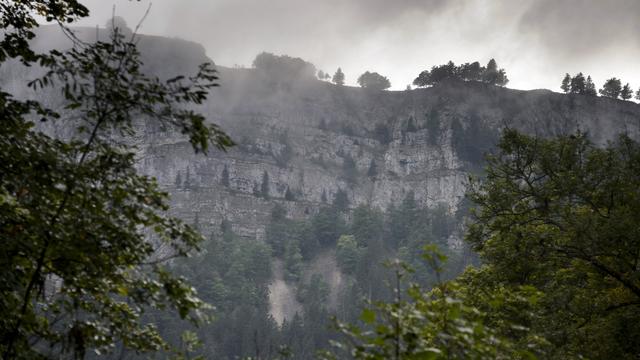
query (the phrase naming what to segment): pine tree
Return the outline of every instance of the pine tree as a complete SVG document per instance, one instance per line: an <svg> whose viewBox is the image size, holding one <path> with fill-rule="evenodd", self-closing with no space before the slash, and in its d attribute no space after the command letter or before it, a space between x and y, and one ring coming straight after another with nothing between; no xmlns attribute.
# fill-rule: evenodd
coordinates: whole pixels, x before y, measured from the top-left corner
<svg viewBox="0 0 640 360"><path fill-rule="evenodd" d="M376 160L372 158L370 164L367 174L368 177L375 177L378 173L377 169L377 165L375 161Z"/></svg>
<svg viewBox="0 0 640 360"><path fill-rule="evenodd" d="M190 171L189 167L187 167L186 172L185 181L184 179L183 188L186 189L190 189L191 187L191 178Z"/></svg>
<svg viewBox="0 0 640 360"><path fill-rule="evenodd" d="M625 84L620 93L620 95L621 99L626 101L627 100L631 99L633 95L633 92L631 88L629 83Z"/></svg>
<svg viewBox="0 0 640 360"><path fill-rule="evenodd" d="M586 85L584 76L582 72L581 72L571 79L570 88L570 92L573 94L585 94Z"/></svg>
<svg viewBox="0 0 640 360"><path fill-rule="evenodd" d="M266 199L268 199L270 190L269 183L269 176L267 171L265 170L263 173L262 181L260 189L260 196Z"/></svg>
<svg viewBox="0 0 640 360"><path fill-rule="evenodd" d="M346 181L354 185L357 181L358 175L358 171L356 163L352 156L350 154L346 154L343 159L343 174Z"/></svg>
<svg viewBox="0 0 640 360"><path fill-rule="evenodd" d="M640 87L636 93L635 99L636 98L638 100L640 100Z"/></svg>
<svg viewBox="0 0 640 360"><path fill-rule="evenodd" d="M287 188L284 196L285 200L290 201L295 201L295 197L293 193L288 186Z"/></svg>
<svg viewBox="0 0 640 360"><path fill-rule="evenodd" d="M571 77L567 72L564 78L560 87L563 91L565 93L569 93L570 89L571 89L570 84L571 86Z"/></svg>
<svg viewBox="0 0 640 360"><path fill-rule="evenodd" d="M222 172L221 177L221 184L226 187L228 187L230 186L230 182L229 173L227 165L225 165Z"/></svg>
<svg viewBox="0 0 640 360"><path fill-rule="evenodd" d="M180 188L182 186L182 182L181 175L180 171L177 171L175 181L175 186L176 188Z"/></svg>
<svg viewBox="0 0 640 360"><path fill-rule="evenodd" d="M591 76L588 76L586 81L585 88L585 95L592 96L597 96L597 93L595 85L592 80Z"/></svg>
<svg viewBox="0 0 640 360"><path fill-rule="evenodd" d="M343 190L339 189L336 193L334 197L333 204L334 208L340 211L344 211L348 209L349 207L349 201L347 193Z"/></svg>
<svg viewBox="0 0 640 360"><path fill-rule="evenodd" d="M407 132L413 132L417 131L416 124L415 126L415 122L412 116L411 116L408 121L407 126Z"/></svg>
<svg viewBox="0 0 640 360"><path fill-rule="evenodd" d="M344 85L345 80L345 76L341 69L342 68L338 68L333 77L332 80L335 84L340 86Z"/></svg>
<svg viewBox="0 0 640 360"><path fill-rule="evenodd" d="M507 77L504 69L499 69L496 61L492 58L487 64L486 68L482 75L482 81L489 84L500 86L505 86L509 81Z"/></svg>

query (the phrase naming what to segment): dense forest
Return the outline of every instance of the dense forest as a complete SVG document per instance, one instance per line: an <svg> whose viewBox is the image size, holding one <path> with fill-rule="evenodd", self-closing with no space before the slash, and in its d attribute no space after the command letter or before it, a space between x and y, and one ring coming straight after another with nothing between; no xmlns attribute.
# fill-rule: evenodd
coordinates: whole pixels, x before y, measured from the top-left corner
<svg viewBox="0 0 640 360"><path fill-rule="evenodd" d="M303 359L311 357L319 350L329 348L329 340L339 339L331 326L331 316L346 322L357 322L363 306L370 301L390 301L394 298L392 261L397 259L415 270L407 280L429 288L436 282L436 274L422 259L423 248L428 245L436 246L446 252L450 257L440 279L449 279L460 273L466 264L472 260L471 254L460 249L450 250L447 242L459 220L449 214L445 207L430 209L417 206L412 192L408 193L399 206L390 208L383 212L367 206L359 206L349 214L344 193L338 193L334 200L308 219L298 221L287 218L285 210L277 204L272 211L271 220L267 227L266 241L242 238L233 232L231 223L224 222L219 232L213 233L205 243L203 253L176 263L174 270L195 285L199 295L204 301L216 305L216 320L209 325L196 329L182 329L196 331L203 342L204 353L212 351L222 358L261 356L272 358L279 349L290 349L292 358ZM269 312L268 287L273 278L271 272L274 262L280 264L285 281L296 286L296 297L301 305L293 317L278 325ZM334 289L318 274L304 270L313 266L312 261L327 252L335 253L339 268L347 277L338 289ZM170 325L178 320L161 316L153 321L161 328L171 328L173 340L179 343L181 331Z"/></svg>
<svg viewBox="0 0 640 360"><path fill-rule="evenodd" d="M134 34L112 19L109 39L89 42L82 40L66 25L88 16L88 9L76 1L1 1L0 75L19 66L38 68L34 80L25 85L35 94L57 93L65 106L53 108L45 96L27 98L3 83L0 100L0 353L3 359L116 358L209 359L637 359L640 349L640 147L634 132L620 133L608 142L594 142L591 134L579 131L549 136L528 135L507 126L492 128L476 114L466 117L455 115L446 127L437 112L428 113L424 120L411 118L395 133L385 124L373 124L374 144L409 141L407 136L423 130L425 148L449 146L468 174L465 199L457 203L417 201L418 189L407 191L386 206L352 201L345 188L328 194L324 189L318 206L307 206L303 216L291 216L286 207L300 195L288 186L278 190L284 196L273 199L269 172L256 171L263 181L244 184L254 192L249 196L269 205L270 214L263 232L249 235L242 225L224 218L215 230L201 222L202 211L185 221L174 214L168 194L157 179L139 171L141 132L150 129L182 134L191 152L212 156L214 150L225 152L237 145L223 128L200 113L210 91L218 86L218 72L207 62L188 75L160 78L145 72ZM475 63L436 65L416 78L416 86L447 87L453 82L490 92L507 84L506 72L492 59L485 68ZM295 81L318 82L316 68L302 59L263 53L256 58L253 71L273 89L294 92ZM73 47L39 53L31 46L40 17L58 24ZM386 77L369 70L359 78L362 96L376 98L391 85ZM341 184L355 187L362 175L352 154L341 154ZM587 87L581 74L564 82L573 109L575 97L595 95L593 83ZM282 150L273 158L274 166L286 169L294 155L285 134L281 136ZM186 191L196 186L187 166L187 173L173 172L170 186ZM606 83L600 94L615 99L624 91L615 77ZM216 185L231 191L231 169L225 165ZM374 158L366 159L368 182L374 182L380 174ZM330 85L344 92L344 73L338 68ZM287 304L273 297L284 291L294 291ZM631 89L627 85L622 100L630 99ZM49 124L65 131L48 133Z"/></svg>

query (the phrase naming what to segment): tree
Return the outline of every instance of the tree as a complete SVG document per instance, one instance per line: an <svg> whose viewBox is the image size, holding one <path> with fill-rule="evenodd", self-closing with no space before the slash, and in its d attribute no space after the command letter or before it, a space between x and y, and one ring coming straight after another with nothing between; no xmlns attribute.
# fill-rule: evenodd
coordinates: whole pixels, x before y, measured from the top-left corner
<svg viewBox="0 0 640 360"><path fill-rule="evenodd" d="M318 70L317 74L317 78L321 80L324 80L325 79L325 75L324 71L320 70Z"/></svg>
<svg viewBox="0 0 640 360"><path fill-rule="evenodd" d="M230 185L230 178L228 168L226 164L225 165L221 174L221 184L226 187L229 187Z"/></svg>
<svg viewBox="0 0 640 360"><path fill-rule="evenodd" d="M588 76L586 80L585 87L585 95L592 96L597 96L597 93L595 85L592 80L591 76Z"/></svg>
<svg viewBox="0 0 640 360"><path fill-rule="evenodd" d="M334 75L333 74L332 82L340 86L344 85L345 81L345 76L341 69L342 68L338 68Z"/></svg>
<svg viewBox="0 0 640 360"><path fill-rule="evenodd" d="M483 82L494 85L501 86L505 86L509 81L507 77L504 69L498 69L496 61L492 58L488 63L484 72L482 76Z"/></svg>
<svg viewBox="0 0 640 360"><path fill-rule="evenodd" d="M586 85L584 76L582 72L580 72L575 76L571 79L570 92L570 93L575 94L583 94L585 93Z"/></svg>
<svg viewBox="0 0 640 360"><path fill-rule="evenodd" d="M128 140L137 133L133 122L140 119L175 127L188 137L195 151L206 152L210 145L224 149L233 143L216 125L207 125L203 116L190 109L205 100L209 89L215 85L215 71L205 63L192 78L177 77L164 82L141 73L140 56L134 43L128 43L116 28L107 42L83 43L65 52L54 50L46 54L38 54L28 45L38 24L35 13L47 20L68 23L88 15L88 10L77 1L26 1L1 3L3 38L0 44L0 62L13 59L32 65L37 64L46 70L45 75L32 83L32 89L39 91L53 89L60 91L65 102L64 113L56 113L36 101L19 101L4 91L0 92L0 224L0 284L0 333L2 358L15 359L83 357L88 351L109 352L117 344L139 352L163 350L168 348L155 326L141 320L142 312L150 308L174 308L182 318L197 319L206 307L188 284L168 272L156 250L159 245L167 247L166 256L180 257L197 249L202 237L191 227L168 215L165 195L154 179L137 174L134 149ZM35 114L40 121L55 122L77 131L69 138L55 138L36 130L33 121ZM122 133L123 138L112 137Z"/></svg>
<svg viewBox="0 0 640 360"><path fill-rule="evenodd" d="M631 88L629 83L625 84L620 93L620 95L621 99L626 101L627 100L631 99L633 95L633 92Z"/></svg>
<svg viewBox="0 0 640 360"><path fill-rule="evenodd" d="M501 137L498 154L489 158L485 182L473 181L468 197L478 205L467 237L486 265L469 281L484 289L497 288L514 289L520 286L532 286L543 294L534 311L539 320L530 319L530 331L546 338L553 346L548 358L573 357L600 358L633 358L640 350L640 344L635 340L640 332L640 281L636 264L640 263L640 237L637 237L640 208L640 181L638 163L640 159L640 144L623 135L605 148L596 147L582 134L549 139L532 138L510 130Z"/></svg>
<svg viewBox="0 0 640 360"><path fill-rule="evenodd" d="M298 281L301 275L303 267L302 256L300 251L300 247L298 242L292 241L288 241L285 246L284 260L285 264L285 279L288 281Z"/></svg>
<svg viewBox="0 0 640 360"><path fill-rule="evenodd" d="M604 87L598 91L602 96L614 99L618 98L621 92L622 88L620 79L615 78L608 79L603 86Z"/></svg>
<svg viewBox="0 0 640 360"><path fill-rule="evenodd" d="M361 75L357 80L358 84L362 87L366 89L375 90L379 91L388 89L391 85L388 79L381 75L376 72L371 72L367 71Z"/></svg>
<svg viewBox="0 0 640 360"><path fill-rule="evenodd" d="M361 255L362 251L358 246L358 245L353 235L342 235L338 240L336 248L336 260L340 269L346 274L353 274L355 271Z"/></svg>
<svg viewBox="0 0 640 360"><path fill-rule="evenodd" d="M270 222L266 229L266 241L271 247L275 256L280 257L285 254L286 247L290 240L290 231L291 225L286 216L286 209L277 203L272 210Z"/></svg>
<svg viewBox="0 0 640 360"><path fill-rule="evenodd" d="M264 198L264 199L268 199L269 197L270 189L269 182L269 175L266 169L263 173L262 180L260 188L260 196Z"/></svg>
<svg viewBox="0 0 640 360"><path fill-rule="evenodd" d="M415 132L417 131L417 127L416 126L415 121L412 116L410 116L407 122L407 132Z"/></svg>
<svg viewBox="0 0 640 360"><path fill-rule="evenodd" d="M353 218L351 226L351 233L355 238L358 245L367 246L381 238L383 234L383 218L382 213L369 207L364 205L359 205L353 212L352 216Z"/></svg>
<svg viewBox="0 0 640 360"><path fill-rule="evenodd" d="M183 183L183 189L190 189L192 185L191 182L190 168L187 165L185 179Z"/></svg>
<svg viewBox="0 0 640 360"><path fill-rule="evenodd" d="M269 81L276 83L285 83L297 80L315 79L316 75L316 69L314 65L300 58L297 58L286 55L276 55L266 52L262 52L256 56L253 62L254 68Z"/></svg>
<svg viewBox="0 0 640 360"><path fill-rule="evenodd" d="M456 81L481 81L493 85L504 86L509 82L504 69L499 69L495 60L491 59L486 67L480 66L479 62L467 63L457 66L451 61L446 64L432 67L430 71L425 70L420 73L413 83L416 86L423 87L431 85L436 85L443 82Z"/></svg>
<svg viewBox="0 0 640 360"><path fill-rule="evenodd" d="M640 87L636 93L635 98L638 100L640 100Z"/></svg>
<svg viewBox="0 0 640 360"><path fill-rule="evenodd" d="M335 245L338 238L342 233L345 226L344 222L339 213L335 207L325 207L321 208L317 215L312 218L312 227L314 236L318 244L325 247L328 246Z"/></svg>
<svg viewBox="0 0 640 360"><path fill-rule="evenodd" d="M352 156L349 154L343 155L343 165L342 167L344 179L351 184L355 184L358 179L358 171L356 163Z"/></svg>
<svg viewBox="0 0 640 360"><path fill-rule="evenodd" d="M563 77L562 83L560 87L563 91L565 93L569 93L570 89L571 79L571 77L567 72L564 78Z"/></svg>
<svg viewBox="0 0 640 360"><path fill-rule="evenodd" d="M385 123L377 123L374 128L373 135L380 143L385 145L390 143L393 139L393 135L392 131L389 126Z"/></svg>
<svg viewBox="0 0 640 360"><path fill-rule="evenodd" d="M466 63L459 66L458 73L461 78L466 81L481 81L483 72L486 70L485 68L480 66L480 63L476 61L472 63Z"/></svg>
<svg viewBox="0 0 640 360"><path fill-rule="evenodd" d="M367 172L367 176L372 178L376 177L378 173L377 166L377 165L374 158L372 158L370 164L369 168Z"/></svg>
<svg viewBox="0 0 640 360"><path fill-rule="evenodd" d="M415 193L411 191L406 194L406 195L399 207L392 207L387 211L388 227L387 242L393 245L394 248L406 245L409 238L416 223L418 223L418 206L415 199Z"/></svg>
<svg viewBox="0 0 640 360"><path fill-rule="evenodd" d="M350 203L347 193L342 189L337 189L339 190L335 193L334 198L332 203L333 207L339 211L344 211L348 210Z"/></svg>
<svg viewBox="0 0 640 360"><path fill-rule="evenodd" d="M461 80L459 74L459 70L451 60L446 64L437 66L433 66L430 71L425 70L420 73L418 77L414 80L413 84L416 86L423 87L431 85L437 85L437 84L449 81Z"/></svg>
<svg viewBox="0 0 640 360"><path fill-rule="evenodd" d="M426 291L415 284L410 284L405 292L405 277L414 270L399 261L394 261L389 265L395 272L392 287L394 299L388 302L374 301L367 304L360 316L362 326L345 323L334 319L334 326L342 336L341 341L333 341L334 351L323 352L321 358L328 360L341 359L393 360L406 359L502 359L535 358L533 352L539 349L539 344L533 341L517 344L500 335L496 329L486 325L483 320L487 314L468 304L464 300L456 297L461 285L454 282L440 283L430 291ZM445 256L438 252L424 254L425 261L437 272L441 271ZM502 325L516 332L520 329L527 330L518 323L509 322Z"/></svg>
<svg viewBox="0 0 640 360"><path fill-rule="evenodd" d="M451 61L445 64L431 67L431 71L426 70L421 72L413 82L413 85L423 87L449 81L480 81L494 85L503 86L507 84L509 80L504 69L498 69L498 65L494 59L491 59L487 65L487 67L481 66L479 62L475 61L471 63L467 63L457 66Z"/></svg>
<svg viewBox="0 0 640 360"><path fill-rule="evenodd" d="M130 37L133 33L132 29L128 27L125 19L119 16L114 16L105 23L105 29L110 33L117 29L119 33L126 37Z"/></svg>
<svg viewBox="0 0 640 360"><path fill-rule="evenodd" d="M413 85L419 87L425 87L432 84L430 79L431 75L429 71L427 70L423 70L413 82Z"/></svg>
<svg viewBox="0 0 640 360"><path fill-rule="evenodd" d="M287 187L284 198L288 201L295 201L295 196L292 191L291 191L289 187Z"/></svg>

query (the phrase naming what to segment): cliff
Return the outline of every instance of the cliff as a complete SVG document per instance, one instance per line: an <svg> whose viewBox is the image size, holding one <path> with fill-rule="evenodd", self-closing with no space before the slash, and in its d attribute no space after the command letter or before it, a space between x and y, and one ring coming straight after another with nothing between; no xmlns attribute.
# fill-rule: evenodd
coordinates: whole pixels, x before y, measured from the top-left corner
<svg viewBox="0 0 640 360"><path fill-rule="evenodd" d="M430 206L444 202L453 213L463 196L468 175L481 169L484 154L493 148L501 129L509 127L540 136L588 132L596 143L604 143L624 131L637 138L640 122L640 106L634 103L593 97L560 94L545 90L521 91L475 83L451 83L431 88L406 91L370 92L359 88L341 87L326 82L306 80L283 82L268 78L256 70L220 68L221 87L213 91L204 111L232 135L238 145L226 153L216 152L206 156L193 154L189 144L173 132L151 131L147 133L140 165L143 171L157 177L172 195L173 208L182 218L194 220L196 216L205 234L214 229L223 218L230 220L236 231L245 236L262 236L264 223L274 202L281 203L295 219L310 214L341 190L346 191L352 207L364 203L383 208L402 199L407 192L414 191L418 202ZM265 173L268 178L268 194L261 194Z"/></svg>

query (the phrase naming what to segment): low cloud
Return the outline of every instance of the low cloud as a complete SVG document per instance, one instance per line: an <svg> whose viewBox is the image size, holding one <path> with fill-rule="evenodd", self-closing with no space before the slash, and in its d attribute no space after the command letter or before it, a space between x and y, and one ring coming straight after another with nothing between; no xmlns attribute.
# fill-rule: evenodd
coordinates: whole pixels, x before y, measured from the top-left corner
<svg viewBox="0 0 640 360"><path fill-rule="evenodd" d="M230 66L237 64L249 66L257 53L265 51L301 57L332 73L340 65L347 75L347 82L353 84L358 75L367 70L377 71L391 78L393 88L402 89L422 70L450 59L459 62L479 60L485 62L494 56L507 71L513 87L529 89L541 87L556 88L564 73L582 71L592 74L597 82L603 82L606 77L617 76L640 87L640 68L635 60L640 56L640 0L524 0L520 1L410 0L315 0L192 0L188 1L154 0L152 9L142 28L143 33L180 37L202 43L215 63ZM115 4L117 14L135 24L142 16L149 2L90 0L88 4L93 14L84 24L103 24L112 14L111 7Z"/></svg>

